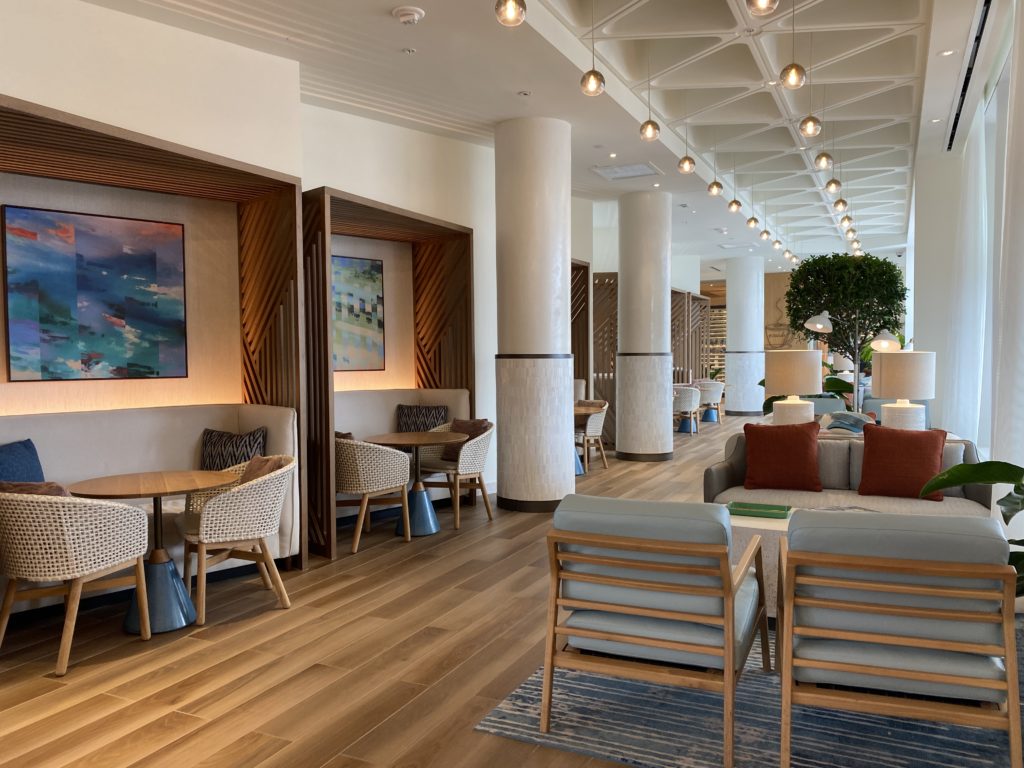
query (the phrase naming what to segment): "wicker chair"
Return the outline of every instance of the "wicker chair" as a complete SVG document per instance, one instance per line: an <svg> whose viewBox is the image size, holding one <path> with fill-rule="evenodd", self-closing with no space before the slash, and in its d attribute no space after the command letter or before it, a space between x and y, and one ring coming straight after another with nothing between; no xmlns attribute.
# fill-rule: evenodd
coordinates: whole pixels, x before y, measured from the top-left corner
<svg viewBox="0 0 1024 768"><path fill-rule="evenodd" d="M683 419L690 420L690 430L692 434L697 434L699 429L701 392L698 388L684 385L674 385L673 390L674 399L673 406L674 415L678 415L680 420L680 426Z"/></svg>
<svg viewBox="0 0 1024 768"><path fill-rule="evenodd" d="M575 433L575 444L582 448L582 456L584 472L589 472L590 451L595 447L599 450L604 468L608 468L607 458L603 447L602 434L609 405L608 401L600 400L589 401L581 400L576 404L587 406L601 406L603 411L581 418L582 424L577 425Z"/></svg>
<svg viewBox="0 0 1024 768"><path fill-rule="evenodd" d="M420 452L421 468L424 475L441 474L446 475L446 481L423 482L424 486L448 488L451 496L454 518L454 529L459 530L461 522L460 518L461 496L462 490L471 490L471 503L475 503L474 491L479 490L483 497L488 519L493 521L493 512L483 476L487 456L494 429L493 425L483 433L459 445L459 456L457 461L446 461L441 458L443 446L433 446L422 448ZM451 432L451 423L437 426L432 431Z"/></svg>
<svg viewBox="0 0 1024 768"><path fill-rule="evenodd" d="M145 641L151 637L143 559L148 547L148 519L144 510L124 504L66 497L0 493L0 574L9 578L0 611L0 644L5 633L14 602L56 595L65 595L66 613L55 673L62 677L67 670L80 599L83 592L119 586L135 586L137 590L141 636ZM58 582L62 584L18 590L22 582L39 583ZM112 574L134 567L134 574L118 576Z"/></svg>
<svg viewBox="0 0 1024 768"><path fill-rule="evenodd" d="M722 401L725 385L721 382L712 380L698 382L698 387L701 393L700 405L707 411L712 410L717 413L719 424L724 420L724 410L722 407Z"/></svg>
<svg viewBox="0 0 1024 768"><path fill-rule="evenodd" d="M286 466L265 475L214 494L202 506L198 528L184 533L184 581L191 595L191 559L193 552L197 555L196 625L205 625L206 603L206 572L209 567L231 558L246 560L256 563L265 587L275 591L282 609L290 607L290 601L266 540L279 531L282 506L296 465L294 457L288 456Z"/></svg>
<svg viewBox="0 0 1024 768"><path fill-rule="evenodd" d="M404 536L406 542L411 541L407 484L410 478L410 455L398 450L360 441L336 438L335 444L336 480L336 494L360 494L359 511L353 536L352 553L357 553L363 528L369 531L369 506L401 502ZM347 502L338 501L339 507Z"/></svg>

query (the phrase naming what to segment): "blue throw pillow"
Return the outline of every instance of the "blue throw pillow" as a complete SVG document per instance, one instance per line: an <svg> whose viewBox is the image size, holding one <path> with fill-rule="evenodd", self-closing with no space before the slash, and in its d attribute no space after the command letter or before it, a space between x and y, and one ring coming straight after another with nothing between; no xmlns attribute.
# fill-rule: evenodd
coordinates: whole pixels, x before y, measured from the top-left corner
<svg viewBox="0 0 1024 768"><path fill-rule="evenodd" d="M35 446L31 439L26 439L21 441L0 445L0 482L44 482L43 472Z"/></svg>
<svg viewBox="0 0 1024 768"><path fill-rule="evenodd" d="M826 428L830 430L835 429L842 429L857 433L862 433L865 423L874 423L869 417L863 414L852 412L839 411L830 414L831 421Z"/></svg>

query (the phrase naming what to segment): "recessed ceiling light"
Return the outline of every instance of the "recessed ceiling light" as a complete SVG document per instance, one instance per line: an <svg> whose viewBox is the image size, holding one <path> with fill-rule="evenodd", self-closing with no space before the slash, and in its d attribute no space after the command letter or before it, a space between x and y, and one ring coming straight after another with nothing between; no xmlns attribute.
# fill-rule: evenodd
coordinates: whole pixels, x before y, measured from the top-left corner
<svg viewBox="0 0 1024 768"><path fill-rule="evenodd" d="M614 159L617 157L617 153L612 152L612 153L609 154L609 158Z"/></svg>
<svg viewBox="0 0 1024 768"><path fill-rule="evenodd" d="M415 55L418 51L414 48L408 47L402 49L402 52L407 55Z"/></svg>
<svg viewBox="0 0 1024 768"><path fill-rule="evenodd" d="M939 118L933 118L932 120L931 118L931 123L935 124L937 123L941 123L943 119Z"/></svg>
<svg viewBox="0 0 1024 768"><path fill-rule="evenodd" d="M660 187L660 183L655 183L654 182L653 187L658 188Z"/></svg>
<svg viewBox="0 0 1024 768"><path fill-rule="evenodd" d="M770 86L774 86L778 84L778 81L776 80L770 80L766 83Z"/></svg>
<svg viewBox="0 0 1024 768"><path fill-rule="evenodd" d="M516 93L521 97L527 97L531 96L531 91L525 90L521 90Z"/></svg>
<svg viewBox="0 0 1024 768"><path fill-rule="evenodd" d="M947 57L951 56L956 53L956 49L949 49L941 51L939 55L943 57Z"/></svg>

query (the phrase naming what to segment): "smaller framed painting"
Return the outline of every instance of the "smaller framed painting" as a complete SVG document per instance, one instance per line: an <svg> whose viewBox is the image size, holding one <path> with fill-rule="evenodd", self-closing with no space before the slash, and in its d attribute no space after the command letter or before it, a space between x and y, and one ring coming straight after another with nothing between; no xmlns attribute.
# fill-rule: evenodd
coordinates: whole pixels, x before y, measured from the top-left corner
<svg viewBox="0 0 1024 768"><path fill-rule="evenodd" d="M372 371L385 369L385 338L383 261L335 255L332 258L332 333L333 365L334 371Z"/></svg>
<svg viewBox="0 0 1024 768"><path fill-rule="evenodd" d="M184 226L180 224L4 205L0 211L3 224L4 295L6 304L7 362L9 381L168 378L187 377L185 298Z"/></svg>

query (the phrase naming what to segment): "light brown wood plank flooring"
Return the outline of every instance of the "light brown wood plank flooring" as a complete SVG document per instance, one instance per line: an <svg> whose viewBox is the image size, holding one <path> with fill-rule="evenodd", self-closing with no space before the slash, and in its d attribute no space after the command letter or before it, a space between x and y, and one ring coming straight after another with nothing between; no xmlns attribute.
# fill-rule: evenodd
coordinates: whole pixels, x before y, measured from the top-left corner
<svg viewBox="0 0 1024 768"><path fill-rule="evenodd" d="M210 584L207 626L159 635L147 644L120 631L124 604L92 606L81 613L67 677L52 676L62 619L59 615L15 616L0 653L0 767L76 766L366 768L381 766L596 768L609 763L474 732L475 724L541 663L547 573L543 541L551 516L497 511L490 524L481 505L463 507L463 530L453 531L450 511L440 510L442 533L406 544L392 535L393 523L382 522L364 539L360 553L283 574L294 607L282 612L254 574ZM743 420L728 417L723 425L706 425L699 436L676 435L674 460L658 463L611 462L607 471L596 460L590 475L578 479L578 493L631 498L701 500L703 468L720 457L726 438L742 428Z"/></svg>

